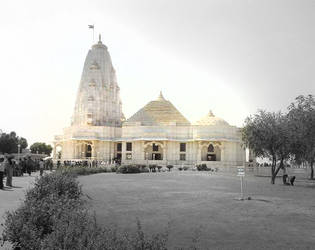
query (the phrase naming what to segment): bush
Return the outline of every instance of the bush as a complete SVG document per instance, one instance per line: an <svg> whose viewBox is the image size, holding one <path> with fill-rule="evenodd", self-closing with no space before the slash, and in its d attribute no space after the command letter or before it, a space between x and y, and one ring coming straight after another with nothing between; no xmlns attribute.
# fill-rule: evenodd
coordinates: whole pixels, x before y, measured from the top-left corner
<svg viewBox="0 0 315 250"><path fill-rule="evenodd" d="M120 166L117 170L117 173L130 174L137 173L141 173L140 168L139 166L133 165L122 165L124 166Z"/></svg>
<svg viewBox="0 0 315 250"><path fill-rule="evenodd" d="M145 165L139 165L139 167L142 173L146 173L150 172L149 168Z"/></svg>
<svg viewBox="0 0 315 250"><path fill-rule="evenodd" d="M168 170L169 170L170 172L173 167L173 165L167 165Z"/></svg>
<svg viewBox="0 0 315 250"><path fill-rule="evenodd" d="M190 168L188 166L184 166L183 169L185 171L186 171Z"/></svg>
<svg viewBox="0 0 315 250"><path fill-rule="evenodd" d="M70 166L66 166L58 169L56 170L62 173L70 173L76 175L89 175L93 174L111 172L109 169L102 167L92 167L76 166L78 167Z"/></svg>
<svg viewBox="0 0 315 250"><path fill-rule="evenodd" d="M42 240L53 231L54 220L64 213L63 211L66 210L72 211L83 205L83 203L80 198L82 193L80 187L75 179L74 175L67 173L55 173L53 174L46 175L39 179L37 179L33 188L27 191L24 203L15 211L6 213L3 235L3 239L11 242L14 246L18 246L24 249L40 249Z"/></svg>
<svg viewBox="0 0 315 250"><path fill-rule="evenodd" d="M198 171L209 171L212 170L208 168L206 164L200 164L196 166Z"/></svg>
<svg viewBox="0 0 315 250"><path fill-rule="evenodd" d="M178 170L181 171L183 170L183 167L178 167Z"/></svg>
<svg viewBox="0 0 315 250"><path fill-rule="evenodd" d="M154 165L149 165L150 172L156 172L157 165L153 164Z"/></svg>

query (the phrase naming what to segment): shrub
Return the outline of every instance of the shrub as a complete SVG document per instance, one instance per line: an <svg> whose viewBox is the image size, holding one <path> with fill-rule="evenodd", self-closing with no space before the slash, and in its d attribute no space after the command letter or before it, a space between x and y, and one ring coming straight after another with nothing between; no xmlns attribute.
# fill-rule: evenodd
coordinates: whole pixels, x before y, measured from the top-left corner
<svg viewBox="0 0 315 250"><path fill-rule="evenodd" d="M87 167L79 166L77 167L70 166L66 167L63 167L58 169L59 172L60 170L63 174L64 173L68 172L76 175L88 175L92 174L103 173L110 172L107 168L101 167Z"/></svg>
<svg viewBox="0 0 315 250"><path fill-rule="evenodd" d="M210 170L207 166L206 164L200 164L196 166L198 171L210 171Z"/></svg>
<svg viewBox="0 0 315 250"><path fill-rule="evenodd" d="M124 166L120 166L117 170L117 173L129 174L136 173L140 173L141 171L140 172L140 168L139 166L131 165L122 165Z"/></svg>
<svg viewBox="0 0 315 250"><path fill-rule="evenodd" d="M186 171L190 168L188 166L184 166L183 169L185 171Z"/></svg>
<svg viewBox="0 0 315 250"><path fill-rule="evenodd" d="M15 246L17 246L23 249L40 249L41 241L49 234L53 231L54 219L59 217L66 210L72 211L83 205L83 203L80 198L82 193L77 181L76 181L74 176L68 173L55 173L53 174L46 175L39 179L37 179L33 188L27 191L24 203L15 211L6 213L3 235L3 239L11 242Z"/></svg>
<svg viewBox="0 0 315 250"><path fill-rule="evenodd" d="M173 165L167 165L168 170L169 170L170 172L173 167Z"/></svg>
<svg viewBox="0 0 315 250"><path fill-rule="evenodd" d="M151 172L156 172L157 165L153 164L154 165L149 165L149 168Z"/></svg>
<svg viewBox="0 0 315 250"><path fill-rule="evenodd" d="M157 166L158 170L158 172L161 172L162 166Z"/></svg>
<svg viewBox="0 0 315 250"><path fill-rule="evenodd" d="M183 170L183 167L178 167L178 170L181 171Z"/></svg>
<svg viewBox="0 0 315 250"><path fill-rule="evenodd" d="M149 168L145 165L140 165L139 167L141 172L144 173L150 172Z"/></svg>

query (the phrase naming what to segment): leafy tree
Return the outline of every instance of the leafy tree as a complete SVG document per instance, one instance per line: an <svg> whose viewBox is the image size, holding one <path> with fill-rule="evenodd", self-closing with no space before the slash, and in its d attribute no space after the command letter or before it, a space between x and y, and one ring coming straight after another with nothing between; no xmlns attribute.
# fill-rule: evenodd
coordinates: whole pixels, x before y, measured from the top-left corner
<svg viewBox="0 0 315 250"><path fill-rule="evenodd" d="M272 161L271 172L271 183L274 184L275 183L275 179L280 169L284 169L284 161L289 158L290 154L290 144L291 146L290 138L289 121L286 115L284 115L280 112L277 113L273 112L268 112L261 110L253 116L248 117L245 121L245 125L242 131L242 139L245 146L249 148L254 152L257 157L265 157ZM280 163L277 167L277 161L280 161Z"/></svg>
<svg viewBox="0 0 315 250"><path fill-rule="evenodd" d="M3 153L17 153L18 151L18 146L20 143L20 150L27 148L28 144L26 139L22 137L18 137L14 131L13 131L8 134L6 133L1 133L0 138L0 152Z"/></svg>
<svg viewBox="0 0 315 250"><path fill-rule="evenodd" d="M314 180L314 167L313 167L315 160L315 99L313 95L305 96L301 95L296 98L294 103L293 103L288 107L289 111L288 116L290 120L290 129L292 132L292 146L291 150L295 157L295 160L299 162L307 162L310 166L311 170L311 174L310 178Z"/></svg>
<svg viewBox="0 0 315 250"><path fill-rule="evenodd" d="M51 145L45 143L39 142L35 142L37 143L32 144L30 148L30 149L32 153L36 153L45 154L50 156L51 152L52 152L52 148Z"/></svg>

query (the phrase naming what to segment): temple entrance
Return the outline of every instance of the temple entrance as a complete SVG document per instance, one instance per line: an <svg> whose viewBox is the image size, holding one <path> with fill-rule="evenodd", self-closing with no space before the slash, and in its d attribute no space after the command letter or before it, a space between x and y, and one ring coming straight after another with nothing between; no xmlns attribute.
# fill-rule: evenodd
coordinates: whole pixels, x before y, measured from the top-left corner
<svg viewBox="0 0 315 250"><path fill-rule="evenodd" d="M85 156L87 158L91 158L92 156L92 146L88 144L87 146L86 144L86 150L85 153L86 151Z"/></svg>
<svg viewBox="0 0 315 250"><path fill-rule="evenodd" d="M202 147L201 154L201 160L204 161L221 161L221 150L219 146L213 146L213 144L211 143L207 146Z"/></svg>
<svg viewBox="0 0 315 250"><path fill-rule="evenodd" d="M157 142L158 143L150 143L146 145L145 146L145 152L144 158L147 160L163 160L163 151L162 144Z"/></svg>
<svg viewBox="0 0 315 250"><path fill-rule="evenodd" d="M162 160L162 155L159 153L152 153L152 160Z"/></svg>

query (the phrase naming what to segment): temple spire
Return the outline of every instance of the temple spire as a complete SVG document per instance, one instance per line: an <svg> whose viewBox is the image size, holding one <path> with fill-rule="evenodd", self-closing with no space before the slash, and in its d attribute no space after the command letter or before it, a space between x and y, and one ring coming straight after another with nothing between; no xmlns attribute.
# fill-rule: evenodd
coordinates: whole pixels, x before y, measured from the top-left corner
<svg viewBox="0 0 315 250"><path fill-rule="evenodd" d="M157 100L161 101L165 100L164 96L163 95L161 90L159 96Z"/></svg>

